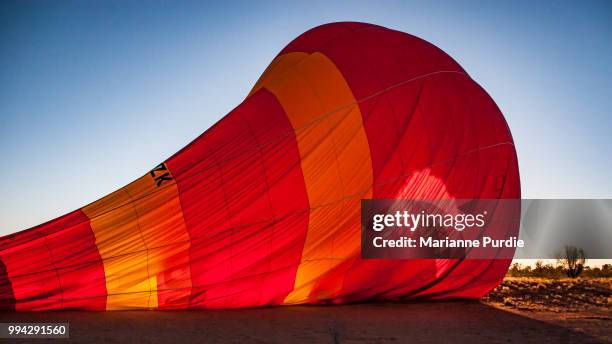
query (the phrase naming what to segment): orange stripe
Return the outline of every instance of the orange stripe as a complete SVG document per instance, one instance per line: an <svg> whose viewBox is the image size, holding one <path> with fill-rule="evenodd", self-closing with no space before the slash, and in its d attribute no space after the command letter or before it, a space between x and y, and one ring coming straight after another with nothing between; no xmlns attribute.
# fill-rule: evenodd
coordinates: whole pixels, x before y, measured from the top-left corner
<svg viewBox="0 0 612 344"><path fill-rule="evenodd" d="M294 289L285 299L284 304L293 304L326 299L338 290L322 290L313 295L313 288L320 277L337 266L343 260L358 254L360 245L360 198L371 198L372 176L372 167L369 147L359 108L353 95L345 80L333 62L321 53L289 53L276 58L260 79L252 92L263 86L275 95L283 107L296 133L302 168L310 205L309 225L300 265L297 272Z"/></svg>
<svg viewBox="0 0 612 344"><path fill-rule="evenodd" d="M140 178L123 188L82 209L91 220L91 225L105 269L107 293L108 291L106 310L142 308L165 308L184 307L188 304L191 287L188 255L190 243L178 196L178 190L174 180L162 180L159 187L155 178L168 171L155 171Z"/></svg>

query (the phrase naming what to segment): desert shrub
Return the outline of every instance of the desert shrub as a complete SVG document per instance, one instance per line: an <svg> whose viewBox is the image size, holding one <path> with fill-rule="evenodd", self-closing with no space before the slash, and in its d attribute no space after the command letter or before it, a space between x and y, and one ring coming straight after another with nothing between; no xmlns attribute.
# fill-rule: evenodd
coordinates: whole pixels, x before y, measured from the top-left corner
<svg viewBox="0 0 612 344"><path fill-rule="evenodd" d="M572 246L566 246L565 251L561 259L559 260L561 264L565 269L567 276L571 278L576 278L583 272L586 261L585 254L583 250L579 248Z"/></svg>

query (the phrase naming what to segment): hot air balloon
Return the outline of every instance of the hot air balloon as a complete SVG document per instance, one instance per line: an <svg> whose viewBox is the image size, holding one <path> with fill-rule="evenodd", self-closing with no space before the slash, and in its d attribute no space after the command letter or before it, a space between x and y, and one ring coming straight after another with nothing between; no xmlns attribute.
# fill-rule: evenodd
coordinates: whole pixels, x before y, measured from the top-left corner
<svg viewBox="0 0 612 344"><path fill-rule="evenodd" d="M514 199L521 198L516 154L509 128L494 101L452 58L432 44L408 34L366 23L342 22L314 27L288 44L269 65L244 101L217 123L177 153L135 181L97 201L37 227L0 238L0 309L20 310L212 309L302 304L334 304L372 300L397 300L481 297L500 282L511 262L507 259L362 259L360 255L360 199Z"/></svg>

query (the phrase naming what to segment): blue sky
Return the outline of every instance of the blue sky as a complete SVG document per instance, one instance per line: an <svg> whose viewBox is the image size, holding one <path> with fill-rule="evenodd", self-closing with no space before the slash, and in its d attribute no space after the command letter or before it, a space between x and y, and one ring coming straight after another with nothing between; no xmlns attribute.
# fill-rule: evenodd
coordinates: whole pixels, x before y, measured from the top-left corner
<svg viewBox="0 0 612 344"><path fill-rule="evenodd" d="M85 205L130 182L177 151L239 104L265 67L290 40L312 27L332 21L365 21L411 33L432 42L455 58L492 96L507 118L517 146L524 198L612 198L612 148L612 2L598 2L429 2L358 1L344 2L256 2L212 4L201 2L145 2L1 1L0 8L0 156L2 163L0 190L0 236L38 224Z"/></svg>

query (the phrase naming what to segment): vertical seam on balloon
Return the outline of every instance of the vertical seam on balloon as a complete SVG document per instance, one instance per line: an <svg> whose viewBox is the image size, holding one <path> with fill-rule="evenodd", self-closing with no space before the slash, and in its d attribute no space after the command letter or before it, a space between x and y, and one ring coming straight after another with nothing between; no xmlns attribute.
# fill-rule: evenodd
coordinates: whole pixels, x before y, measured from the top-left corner
<svg viewBox="0 0 612 344"><path fill-rule="evenodd" d="M334 155L335 165L341 183L342 195L342 199L346 197L346 190L342 176L335 145L335 142L333 136L333 132L335 128L340 125L339 121L336 127L335 127L331 125L330 116L325 116L320 123L327 122L329 128L324 137L325 139L329 138L331 142ZM324 107L319 96L310 82L307 78L302 78L303 82L305 82L319 102L319 106L323 111ZM299 73L296 66L305 61L315 53L311 53L297 63L289 67L290 68ZM300 263L304 262L304 250L306 247L307 240L305 239L304 245L302 248L302 253ZM331 259L333 259L333 241L332 239L331 248ZM314 289L314 285L309 292L307 297L311 297L311 294ZM309 213L312 214L312 204L310 204ZM350 112L353 107L351 106L345 111ZM309 230L307 230L306 237L307 239ZM298 272L299 270L299 264L298 266ZM344 210L344 205L342 207ZM299 151L299 144L298 149Z"/></svg>
<svg viewBox="0 0 612 344"><path fill-rule="evenodd" d="M82 209L81 207L79 210L87 220L88 227L91 235L92 241L91 243L97 254L98 260L94 262L100 265L97 267L101 268L102 272L103 279L104 295L99 297L104 297L104 304L103 306L105 311L107 309L108 299L108 294L107 279L105 271L104 263L104 259L103 259L99 248L96 242L96 238L94 230L92 225L92 221Z"/></svg>
<svg viewBox="0 0 612 344"><path fill-rule="evenodd" d="M147 280L147 284L149 287L149 293L147 303L147 308L150 308L150 301L152 292L151 285L151 278L149 266L149 248L144 237L140 224L140 217L138 212L135 206L135 202L133 200L131 195L126 188L121 189L125 191L129 198L133 213L135 214L136 220L136 224L142 241L146 251L146 260ZM157 285L156 287L156 294L157 292Z"/></svg>
<svg viewBox="0 0 612 344"><path fill-rule="evenodd" d="M176 186L176 196L180 214L181 220L185 227L185 231L189 239L187 242L186 252L188 257L187 266L189 270L189 281L190 287L188 287L189 291L189 294L187 298L187 303L184 308L189 308L190 304L191 296L193 292L193 282L191 264L191 251L192 239L191 234L187 227L187 223L184 215L182 201L180 195L181 193L177 182L175 181L172 185ZM164 162L164 164L168 170L169 174L174 177L169 165ZM185 288L173 288L174 290L183 289ZM159 307L159 297L158 299L158 309Z"/></svg>
<svg viewBox="0 0 612 344"><path fill-rule="evenodd" d="M375 178L373 165L374 165L372 157L372 151L369 140L367 136L367 132L365 124L365 112L360 110L362 118L362 126L365 133L368 144L368 148L370 149L371 163L372 177L371 196L374 197L375 183ZM345 274L343 276L340 289L341 293L344 289L344 284L346 277L348 273L357 261L358 261L359 257L355 257L354 260L346 270ZM376 108L380 103L382 97L378 97L380 98L376 98L375 103L372 109Z"/></svg>
<svg viewBox="0 0 612 344"><path fill-rule="evenodd" d="M321 52L321 54L327 58L334 66L344 81L352 97L355 101L355 105L360 113L361 123L361 127L365 136L365 140L367 144L369 152L370 158L370 165L371 177L370 196L373 197L374 195L374 170L372 158L372 153L370 144L365 125L365 112L361 108L361 103L363 102L357 100L350 84L346 77L338 67L333 59L329 57L325 54ZM346 270L343 276L339 292L342 292L346 275L350 269L352 263ZM374 75L374 79L376 79L383 89L384 84L377 78L375 73L371 73L370 76ZM355 31L367 28L367 26L364 27L349 31ZM376 99L376 104L378 104L381 98ZM352 52L356 54L359 52L356 50ZM323 50L325 46L319 49L319 50ZM333 254L333 243L332 245L332 256ZM359 257L355 257L356 261Z"/></svg>
<svg viewBox="0 0 612 344"><path fill-rule="evenodd" d="M342 194L342 198L347 196L345 181L343 180L342 171L338 157L337 147L333 133L333 131L340 126L342 120L339 120L337 125L333 126L329 115L325 119L327 123L329 128L329 132L325 135L330 139L335 162L336 169L338 174L341 186ZM303 81L307 84L311 91L319 102L320 109L326 109L322 101L320 96L315 89L308 78L303 78ZM331 240L331 250L330 254L332 259L334 258L334 242L335 241ZM350 115L350 112L355 108L354 106L346 109L346 116ZM291 67L297 71L297 64ZM322 55L327 59L333 64L333 62L323 54ZM345 202L343 202L342 209L345 210ZM353 100L356 98L351 94ZM311 56L315 53L308 55ZM335 65L333 66L337 69Z"/></svg>
<svg viewBox="0 0 612 344"><path fill-rule="evenodd" d="M372 149L367 134L366 125L365 127L366 114L361 107L362 101L356 101L362 120L362 126L366 136L366 140L370 153L370 159L372 175L371 197L374 197L374 185L375 181L374 168L374 163L372 159ZM346 270L343 276L340 289L340 293L344 288L344 283L347 275L351 268L360 258L356 256L354 260ZM372 68L368 68L370 70L369 77L377 81L381 88L384 89L384 84L380 79L377 74L372 71ZM341 74L355 99L353 88L346 77L338 67L339 74ZM391 108L396 125L397 125L397 117L395 113L395 109L389 101L388 104ZM404 166L405 166L402 155L403 154L399 154L400 164L403 172L405 170ZM363 55L358 49L353 50L353 54L358 55ZM351 31L359 31L368 28L368 26L358 28ZM383 97L377 97L375 106L377 106ZM398 145L402 136L400 132L398 136ZM335 66L336 62L330 57L328 57ZM366 63L367 68L371 65L367 64ZM391 156L385 164L389 162Z"/></svg>
<svg viewBox="0 0 612 344"><path fill-rule="evenodd" d="M443 282L446 278L450 276L453 271L461 266L463 262L465 262L464 258L460 258L453 263L448 269L450 270L448 274L445 274L436 280L437 284ZM455 155L452 161L452 165L450 170L451 172L459 159L459 155ZM448 290L443 290L429 295L432 296L436 296L443 295L449 292ZM455 289L458 289L468 284L476 278L474 276L473 278L456 287ZM477 145L476 155L479 159L480 153L481 142L478 142ZM474 119L474 113L470 105L467 108L470 114L470 118ZM476 164L479 174L480 172L480 164ZM488 268L486 266L482 273L484 273ZM489 267L491 264L489 262Z"/></svg>
<svg viewBox="0 0 612 344"><path fill-rule="evenodd" d="M384 82L380 78L378 74L372 71L372 68L369 68L371 72L369 76L376 80L377 80L381 87L381 89L385 89ZM388 104L392 111L394 120L395 120L397 126L398 121L397 117L396 110L392 102L388 101ZM400 165L403 171L405 171L405 167L406 165L403 158L403 154L400 154L399 155ZM373 28L369 26L365 26L356 30L359 31L365 31ZM399 63L398 64L394 54L391 54L392 58L400 68L403 65ZM353 53L362 55L364 53L356 49ZM420 91L415 104L415 109L418 103L421 93ZM399 132L398 143L402 142L401 141L402 135ZM401 146L397 147L401 153ZM366 115L362 111L362 116ZM368 68L371 65L367 64ZM347 85L348 83L350 88L350 86L347 79ZM408 126L409 121L407 121ZM422 91L422 88L419 89Z"/></svg>
<svg viewBox="0 0 612 344"><path fill-rule="evenodd" d="M223 177L223 172L222 168L220 164L217 160L214 153L212 153L209 148L209 155L213 161L213 164L216 166L219 173L219 182L221 191L224 199L227 216L226 220L229 224L230 230L231 230L230 239L231 242L230 247L229 264L230 262L230 275L234 274L233 273L233 248L235 229L234 222L231 216L231 212L227 195L225 184ZM228 301L226 298L225 302L227 305Z"/></svg>
<svg viewBox="0 0 612 344"><path fill-rule="evenodd" d="M454 261L454 263L443 272L443 274L437 277L427 285L417 289L406 295L415 295L422 291L427 289L432 286L438 284L444 280L459 266L463 259L454 260L449 258L447 261ZM433 152L429 138L429 131L426 119L423 117L423 124L428 134L427 136L430 143L428 146L430 149L429 155L432 160L429 161L428 166L432 166L439 165L444 163L451 162L455 164L460 157L457 153L452 159L441 162L434 162L433 159ZM425 87L425 80L421 87L421 92ZM416 104L416 108L420 108L420 101ZM436 264L436 276L438 273L438 267ZM409 296L404 296L405 298Z"/></svg>
<svg viewBox="0 0 612 344"><path fill-rule="evenodd" d="M274 236L276 225L278 220L272 204L270 193L270 183L267 175L268 171L264 161L264 155L258 140L253 130L247 120L239 112L239 116L245 124L252 136L255 142L258 144L257 147L260 158L261 164L263 171L264 178L266 185L266 193L270 209L272 216L272 232L270 240L270 251L268 255L268 271L264 280L265 281L269 276L271 269L271 258ZM263 292L263 288L260 284L259 291L259 296L258 305L261 304L261 296Z"/></svg>
<svg viewBox="0 0 612 344"><path fill-rule="evenodd" d="M56 275L56 276L60 290L60 308L64 307L63 306L63 301L64 303L63 296L64 292L59 274L59 272L55 263L55 259L50 248L49 248L47 240L48 231L47 227L43 236L44 240L44 244L51 258L51 264Z"/></svg>

